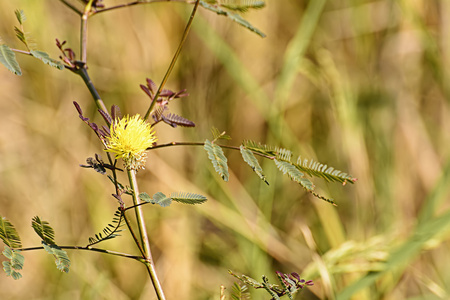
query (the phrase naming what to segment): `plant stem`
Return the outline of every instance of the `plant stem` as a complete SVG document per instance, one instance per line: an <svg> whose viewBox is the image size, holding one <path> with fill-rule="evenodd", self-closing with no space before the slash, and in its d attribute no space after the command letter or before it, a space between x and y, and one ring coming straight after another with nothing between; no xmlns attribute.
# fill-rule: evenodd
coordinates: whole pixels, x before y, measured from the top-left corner
<svg viewBox="0 0 450 300"><path fill-rule="evenodd" d="M173 58L161 83L156 93L153 98L153 100L150 105L144 117L144 120L147 120L151 113L157 101L158 97L167 81L170 74L178 58L186 39L189 32L196 12L199 4L200 0L196 0L194 7L188 22L186 26L181 40L177 50L175 53Z"/></svg>
<svg viewBox="0 0 450 300"><path fill-rule="evenodd" d="M85 247L75 246L57 246L61 249L70 250L81 250L97 252L113 255L136 260L142 262L143 260L141 256L137 256L125 253L118 252L105 249L95 248L93 248L89 246ZM14 250L18 250L24 252L26 251L41 250L45 248L41 246L37 247L33 247L25 248L14 249Z"/></svg>
<svg viewBox="0 0 450 300"><path fill-rule="evenodd" d="M81 61L85 64L87 60L87 26L88 20L92 6L92 4L94 0L90 0L85 7L83 14L81 16L80 40L80 45Z"/></svg>
<svg viewBox="0 0 450 300"><path fill-rule="evenodd" d="M165 298L160 281L158 279L154 263L152 257L151 252L150 245L144 219L142 208L139 204L141 203L138 197L139 193L136 177L136 170L128 170L127 172L131 189L133 190L133 202L135 206L135 210L141 241L141 245L143 245L144 250L145 264L149 273L153 285L156 293L159 300L165 300Z"/></svg>
<svg viewBox="0 0 450 300"><path fill-rule="evenodd" d="M95 101L97 108L102 110L103 111L108 115L108 111L98 92L92 82L87 72L87 70L85 66L82 67L75 71L78 75L80 75L88 88ZM107 125L110 126L110 124Z"/></svg>
<svg viewBox="0 0 450 300"><path fill-rule="evenodd" d="M82 12L80 11L74 6L67 1L65 0L60 0L60 1L76 13L81 16L82 14Z"/></svg>

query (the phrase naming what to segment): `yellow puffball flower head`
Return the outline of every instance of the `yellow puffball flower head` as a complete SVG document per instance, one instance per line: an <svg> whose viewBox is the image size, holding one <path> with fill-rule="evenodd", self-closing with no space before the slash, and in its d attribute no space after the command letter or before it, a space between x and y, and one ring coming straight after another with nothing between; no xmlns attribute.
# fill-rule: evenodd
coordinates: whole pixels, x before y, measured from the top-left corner
<svg viewBox="0 0 450 300"><path fill-rule="evenodd" d="M105 151L116 154L115 158L122 158L125 167L129 170L135 170L144 169L147 156L146 149L152 147L157 138L150 124L142 119L139 114L130 117L129 115L117 120L111 124L110 131L110 136L105 139L107 139L106 144L107 149Z"/></svg>

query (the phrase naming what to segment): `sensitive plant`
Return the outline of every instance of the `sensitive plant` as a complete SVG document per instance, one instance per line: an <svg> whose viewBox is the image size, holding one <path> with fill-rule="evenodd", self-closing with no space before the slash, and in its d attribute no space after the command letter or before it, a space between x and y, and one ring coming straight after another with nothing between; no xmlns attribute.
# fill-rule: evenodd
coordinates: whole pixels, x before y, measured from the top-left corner
<svg viewBox="0 0 450 300"><path fill-rule="evenodd" d="M136 179L139 173L146 165L146 160L153 150L161 148L200 146L204 149L215 170L224 181L228 181L230 176L224 149L239 151L243 159L260 179L269 186L269 182L257 158L271 160L281 172L317 198L336 205L335 201L318 193L311 179L316 177L329 181L343 184L355 182L355 178L343 172L313 160L294 155L290 150L275 146L261 144L254 141L247 140L238 145L228 145L229 135L215 128L212 129L212 137L200 142L171 142L158 145L155 127L164 124L174 127L196 127L194 122L176 114L169 112L169 105L173 100L189 96L185 90L174 92L165 88L166 84L181 51L199 6L226 17L263 37L263 33L244 19L240 13L265 6L263 1L199 1L185 2L193 5L193 9L178 47L164 77L158 85L150 79L146 78L146 84L140 84L140 88L150 99L150 105L144 114L127 112L123 117L118 106L112 105L109 112L88 73L87 48L87 36L88 20L97 14L131 6L148 4L159 1L136 1L121 5L108 7L106 3L98 0L83 1L83 5L79 7L67 1L61 0L69 9L80 16L82 27L80 35L80 60L72 48L67 47L66 41L56 40L56 45L61 52L60 60L51 58L46 52L40 51L25 30L24 25L26 18L23 11L17 10L16 15L19 25L15 30L17 38L25 46L25 50L14 49L3 43L0 47L0 62L16 75L21 75L22 71L16 58L16 53L32 56L59 70L68 70L82 78L93 98L104 124L93 123L84 113L81 104L73 102L81 120L89 126L98 137L103 150L86 159L86 164L79 165L84 168L91 168L111 180L114 191L112 195L119 206L110 223L102 231L88 238L88 244L81 246L61 246L56 243L54 230L49 223L36 216L32 221L32 227L41 239L42 247L23 247L18 233L12 223L4 217L0 218L0 237L5 245L4 256L9 260L2 262L7 275L15 279L22 278L21 270L24 264L23 252L42 249L53 255L57 268L63 272L69 272L71 262L66 250L83 250L99 252L131 259L141 262L146 268L158 299L165 299L164 293L153 258L143 211L152 205L167 207L174 201L185 204L201 204L207 201L207 197L188 191L180 191L166 195L160 191L149 194L140 191ZM263 289L274 299L286 296L293 300L293 294L313 283L303 279L295 272L288 274L277 272L280 285L269 284L266 276L261 283L245 275L239 276L230 271L230 273L246 285ZM102 242L118 237L126 230L131 236L140 254L120 253L112 250L93 247ZM239 285L234 285L232 299L245 299L245 290ZM128 179L127 183L120 182L118 173L125 172Z"/></svg>

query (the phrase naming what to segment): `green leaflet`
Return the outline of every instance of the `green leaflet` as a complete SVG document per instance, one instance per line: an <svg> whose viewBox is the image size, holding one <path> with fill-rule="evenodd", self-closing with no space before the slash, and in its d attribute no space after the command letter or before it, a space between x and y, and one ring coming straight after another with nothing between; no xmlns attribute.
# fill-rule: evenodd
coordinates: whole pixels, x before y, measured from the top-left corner
<svg viewBox="0 0 450 300"><path fill-rule="evenodd" d="M253 154L250 150L246 149L244 145L240 145L240 152L244 161L246 162L259 177L262 180L268 185L269 185L268 181L267 181L262 169L259 163Z"/></svg>
<svg viewBox="0 0 450 300"><path fill-rule="evenodd" d="M268 281L267 277L263 275L263 279L262 284L265 290L271 295L273 300L281 300L281 299L273 289L273 285L269 284Z"/></svg>
<svg viewBox="0 0 450 300"><path fill-rule="evenodd" d="M58 269L62 272L68 273L69 271L70 264L70 260L66 252L60 248L55 244L50 245L42 241L43 246L45 250L46 251L54 256L56 265Z"/></svg>
<svg viewBox="0 0 450 300"><path fill-rule="evenodd" d="M348 182L353 183L357 180L346 173L345 173L328 166L315 161L311 159L311 160L304 159L303 162L301 157L298 157L297 162L293 163L291 160L293 155L291 151L286 149L265 145L260 144L253 141L244 141L243 144L245 147L253 152L272 157L278 160L288 162L294 166L300 171L305 173L313 177L318 177L326 180L330 182L339 182L345 184Z"/></svg>
<svg viewBox="0 0 450 300"><path fill-rule="evenodd" d="M9 248L11 247L5 246L5 248L3 252L2 252L5 257L9 259L9 261L4 261L2 262L3 266L3 268L7 276L12 276L13 279L16 280L20 279L22 276L20 272L17 271L22 269L24 264L24 256L19 253L20 251Z"/></svg>
<svg viewBox="0 0 450 300"><path fill-rule="evenodd" d="M353 184L356 180L348 174L338 170L336 170L332 167L328 167L328 166L320 163L313 160L304 159L303 162L300 156L297 160L296 167L300 170L306 173L311 176L314 176L322 178L330 182L340 182L344 184L348 182Z"/></svg>
<svg viewBox="0 0 450 300"><path fill-rule="evenodd" d="M311 181L303 177L304 175L303 173L298 170L298 168L292 164L288 162L275 159L274 160L274 161L279 170L285 174L286 174L294 181L298 183L305 189L310 192L314 190L314 186Z"/></svg>
<svg viewBox="0 0 450 300"><path fill-rule="evenodd" d="M246 12L250 9L259 9L265 7L265 3L264 1L254 0L221 0L220 3L221 6L230 10L233 10L241 12Z"/></svg>
<svg viewBox="0 0 450 300"><path fill-rule="evenodd" d="M141 192L138 197L139 197L139 199L145 202L155 204L151 201L154 200L145 192Z"/></svg>
<svg viewBox="0 0 450 300"><path fill-rule="evenodd" d="M18 21L21 25L26 21L26 17L23 10L21 10L17 9L16 11L15 9L15 14Z"/></svg>
<svg viewBox="0 0 450 300"><path fill-rule="evenodd" d="M233 21L241 25L254 32L260 36L265 37L266 35L258 29L252 25L246 20L239 15L239 14L222 9L219 6L215 5L211 5L207 3L204 1L200 1L199 4L206 9L207 9L216 13L219 15L223 15L229 18Z"/></svg>
<svg viewBox="0 0 450 300"><path fill-rule="evenodd" d="M0 45L0 63L1 63L10 71L16 75L17 75L21 76L22 74L20 67L17 61L16 60L15 54L7 45L3 44L4 45Z"/></svg>
<svg viewBox="0 0 450 300"><path fill-rule="evenodd" d="M158 204L162 207L165 207L170 206L171 202L172 204L172 199L167 197L166 195L160 192L158 192L153 195L153 202L151 203Z"/></svg>
<svg viewBox="0 0 450 300"><path fill-rule="evenodd" d="M32 56L39 59L44 63L60 70L64 70L64 64L59 61L52 58L45 52L37 50L31 50L30 52Z"/></svg>
<svg viewBox="0 0 450 300"><path fill-rule="evenodd" d="M208 140L206 140L204 145L204 149L208 152L208 157L211 161L217 173L221 176L224 181L228 181L229 177L227 161L227 159L224 154L220 146L217 145Z"/></svg>
<svg viewBox="0 0 450 300"><path fill-rule="evenodd" d="M54 242L54 231L47 221L41 221L39 217L35 216L32 220L32 227L36 233L40 236L43 241L47 244L53 245L57 243Z"/></svg>
<svg viewBox="0 0 450 300"><path fill-rule="evenodd" d="M19 235L13 225L5 218L0 216L0 237L6 245L12 248L20 248L22 247Z"/></svg>
<svg viewBox="0 0 450 300"><path fill-rule="evenodd" d="M152 198L146 193L144 192L139 194L140 199L145 202L154 204L158 204L163 207L167 207L174 201L185 204L191 204L191 205L204 203L208 199L202 195L191 193L187 193L177 192L171 193L169 197L162 193L158 191Z"/></svg>
<svg viewBox="0 0 450 300"><path fill-rule="evenodd" d="M249 294L247 285L241 285L235 282L233 285L232 290L231 299L234 300L250 300L250 294Z"/></svg>
<svg viewBox="0 0 450 300"><path fill-rule="evenodd" d="M206 197L202 195L191 193L183 193L178 192L174 193L171 193L169 197L173 200L181 203L194 205L195 204L199 204L203 203L207 201Z"/></svg>

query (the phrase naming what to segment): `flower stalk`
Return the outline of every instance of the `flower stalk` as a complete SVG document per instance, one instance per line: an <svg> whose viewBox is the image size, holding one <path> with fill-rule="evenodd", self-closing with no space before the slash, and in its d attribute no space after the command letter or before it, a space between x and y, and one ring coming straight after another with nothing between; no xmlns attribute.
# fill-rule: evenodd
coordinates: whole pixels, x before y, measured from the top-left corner
<svg viewBox="0 0 450 300"><path fill-rule="evenodd" d="M138 225L141 241L141 245L143 245L145 263L150 277L156 293L159 300L165 300L164 293L160 282L157 275L155 266L152 257L150 245L146 228L145 221L143 214L141 205L139 205L141 202L138 197L139 193L136 177L136 170L132 169L128 169L127 172L131 189L132 189L133 193L132 197L133 197L134 208Z"/></svg>

